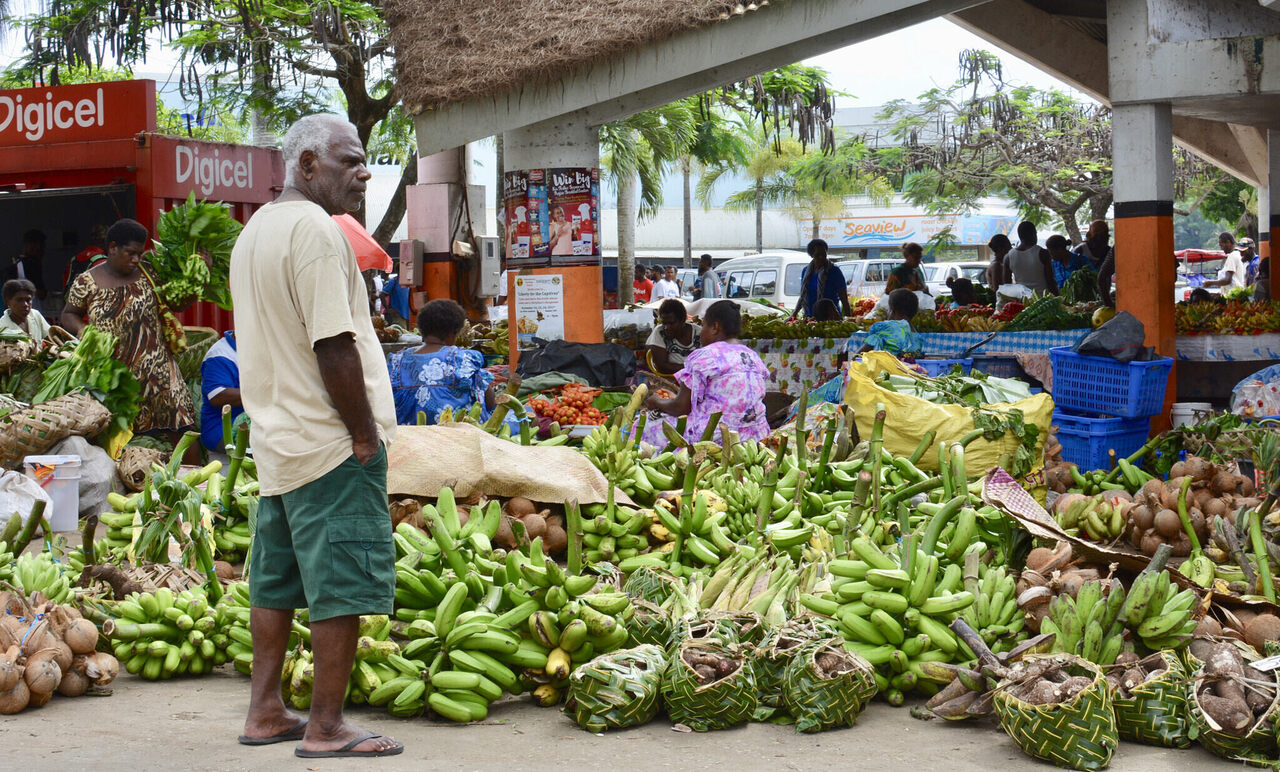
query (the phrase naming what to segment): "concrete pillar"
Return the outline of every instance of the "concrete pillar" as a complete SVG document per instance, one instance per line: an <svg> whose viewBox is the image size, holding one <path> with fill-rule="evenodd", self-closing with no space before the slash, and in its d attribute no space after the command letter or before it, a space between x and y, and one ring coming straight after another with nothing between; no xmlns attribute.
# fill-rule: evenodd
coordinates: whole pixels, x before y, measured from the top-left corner
<svg viewBox="0 0 1280 772"><path fill-rule="evenodd" d="M1272 252L1271 245L1272 233L1277 234L1276 238L1280 238L1280 131L1268 130L1267 134L1268 154L1268 185L1259 188L1259 254L1265 258L1269 258ZM1270 290L1272 298L1280 297L1280 276L1272 265Z"/></svg>
<svg viewBox="0 0 1280 772"><path fill-rule="evenodd" d="M505 172L568 167L595 169L599 167L598 129L589 123L583 113L573 113L503 133L503 164ZM511 357L513 366L517 360L515 282L518 275L561 275L565 310L564 333L565 340L588 343L603 343L603 276L598 254L591 265L582 265L527 268L509 272L507 291ZM601 241L597 222L597 250Z"/></svg>
<svg viewBox="0 0 1280 772"><path fill-rule="evenodd" d="M472 319L485 318L487 314L481 301L473 297L470 263L456 261L452 254L453 240L468 240L472 229L471 220L483 217L483 186L467 186L467 171L470 161L466 146L461 146L418 159L418 183L406 189L406 212L409 238L421 242L423 246L423 276L416 281L411 293L411 307L414 313L429 299L452 298L464 305Z"/></svg>
<svg viewBox="0 0 1280 772"><path fill-rule="evenodd" d="M1113 161L1116 273L1115 280L1118 308L1136 315L1145 325L1147 345L1154 347L1160 355L1172 357L1177 352L1174 316L1174 287L1176 276L1173 236L1173 194L1172 113L1169 104L1124 104L1113 107ZM1167 402L1173 402L1176 380L1171 374Z"/></svg>

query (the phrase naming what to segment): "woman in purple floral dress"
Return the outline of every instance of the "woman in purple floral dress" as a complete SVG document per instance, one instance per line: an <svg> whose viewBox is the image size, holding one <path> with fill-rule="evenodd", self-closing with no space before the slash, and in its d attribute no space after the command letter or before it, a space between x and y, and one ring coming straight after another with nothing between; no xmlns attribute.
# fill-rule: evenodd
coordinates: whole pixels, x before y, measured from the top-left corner
<svg viewBox="0 0 1280 772"><path fill-rule="evenodd" d="M701 336L702 347L687 355L682 370L674 376L681 386L680 393L670 399L648 398L645 406L658 413L648 417L643 440L657 448L667 445L662 423L675 423L678 416L688 416L684 437L693 443L700 440L713 412L722 414L719 426L733 430L741 440L764 440L769 432L764 401L769 372L755 352L737 341L742 329L740 309L733 301L720 300L706 310ZM717 430L715 440L719 441L722 434Z"/></svg>

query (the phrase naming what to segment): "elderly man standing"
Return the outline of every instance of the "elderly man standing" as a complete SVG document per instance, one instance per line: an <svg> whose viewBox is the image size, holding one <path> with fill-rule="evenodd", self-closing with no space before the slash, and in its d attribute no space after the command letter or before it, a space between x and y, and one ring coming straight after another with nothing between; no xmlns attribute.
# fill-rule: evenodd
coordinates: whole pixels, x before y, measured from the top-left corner
<svg viewBox="0 0 1280 772"><path fill-rule="evenodd" d="M395 581L392 529L387 507L385 446L396 423L389 376L371 322L364 282L349 242L330 216L358 209L370 175L355 127L337 115L310 115L295 123L283 140L287 181L280 197L254 214L237 240L231 257L230 287L234 302L242 401L252 423L252 442L262 493L250 565L251 623L254 655L251 700L241 742L252 746L301 739L294 753L301 758L400 754L403 744L344 722L342 707L356 648L359 615L392 613ZM280 674L295 607L309 608L315 666L313 697L309 721L287 711L280 695Z"/></svg>

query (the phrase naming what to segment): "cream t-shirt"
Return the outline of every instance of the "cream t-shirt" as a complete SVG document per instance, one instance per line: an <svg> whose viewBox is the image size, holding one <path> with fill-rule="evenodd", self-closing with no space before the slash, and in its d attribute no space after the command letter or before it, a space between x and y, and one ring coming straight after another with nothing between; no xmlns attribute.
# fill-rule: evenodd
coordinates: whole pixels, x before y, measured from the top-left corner
<svg viewBox="0 0 1280 772"><path fill-rule="evenodd" d="M230 278L243 404L252 421L251 438L263 496L290 492L331 472L353 453L352 440L322 380L313 344L344 333L353 333L363 372L350 375L362 378L382 442L389 442L397 421L385 358L372 326L366 289L351 246L338 225L316 204L305 200L267 204L253 215L238 238L231 254Z"/></svg>

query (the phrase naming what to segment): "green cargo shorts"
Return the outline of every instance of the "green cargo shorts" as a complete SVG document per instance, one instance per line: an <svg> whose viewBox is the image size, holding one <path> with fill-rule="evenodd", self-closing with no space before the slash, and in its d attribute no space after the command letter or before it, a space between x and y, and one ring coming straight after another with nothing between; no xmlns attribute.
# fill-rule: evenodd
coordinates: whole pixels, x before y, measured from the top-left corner
<svg viewBox="0 0 1280 772"><path fill-rule="evenodd" d="M387 457L385 446L367 465L361 465L353 455L323 477L282 495L261 497L249 566L251 602L254 606L275 609L308 608L312 621L350 615L393 613L395 581L395 552L386 491Z"/></svg>

